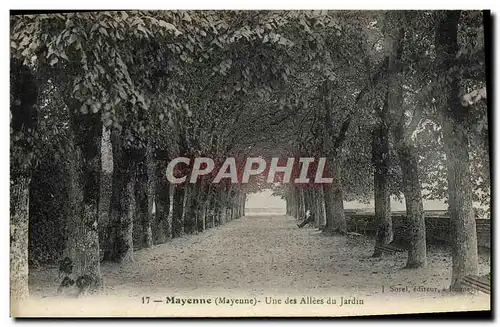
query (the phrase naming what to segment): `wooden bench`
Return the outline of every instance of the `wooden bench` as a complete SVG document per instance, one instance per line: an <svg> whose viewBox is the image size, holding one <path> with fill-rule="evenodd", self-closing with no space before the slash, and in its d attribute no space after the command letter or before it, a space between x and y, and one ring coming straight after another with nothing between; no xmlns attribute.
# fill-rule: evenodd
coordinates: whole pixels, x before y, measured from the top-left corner
<svg viewBox="0 0 500 327"><path fill-rule="evenodd" d="M470 275L472 276L467 276L462 280L461 284L466 287L467 287L489 294L491 289L490 280L487 276L476 276Z"/></svg>
<svg viewBox="0 0 500 327"><path fill-rule="evenodd" d="M386 244L388 245L379 246L375 246L375 251L379 250L380 252L388 254L392 254L405 252L407 249L398 245L392 244Z"/></svg>

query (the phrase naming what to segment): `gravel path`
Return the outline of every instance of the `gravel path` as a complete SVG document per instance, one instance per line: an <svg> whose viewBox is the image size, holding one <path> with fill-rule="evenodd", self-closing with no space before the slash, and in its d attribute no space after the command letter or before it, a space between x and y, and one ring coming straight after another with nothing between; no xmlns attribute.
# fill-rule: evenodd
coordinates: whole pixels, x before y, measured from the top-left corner
<svg viewBox="0 0 500 327"><path fill-rule="evenodd" d="M103 263L102 272L106 287L103 295L107 297L138 297L157 294L166 295L178 294L187 295L217 294L255 296L279 296L336 295L393 300L398 297L435 299L455 296L441 291L449 286L451 275L451 256L445 249L431 248L429 252L429 266L424 269L403 269L407 255L401 254L372 258L373 244L372 239L361 237L325 236L315 228L298 229L293 218L286 216L246 216L200 234L181 237L168 243L135 252L135 262L121 265ZM52 298L57 284L56 269L37 269L31 273L31 293L37 297ZM481 273L490 272L487 259L481 258ZM415 291L414 287L434 288L429 291ZM409 289L410 293L402 291L394 291L396 287Z"/></svg>

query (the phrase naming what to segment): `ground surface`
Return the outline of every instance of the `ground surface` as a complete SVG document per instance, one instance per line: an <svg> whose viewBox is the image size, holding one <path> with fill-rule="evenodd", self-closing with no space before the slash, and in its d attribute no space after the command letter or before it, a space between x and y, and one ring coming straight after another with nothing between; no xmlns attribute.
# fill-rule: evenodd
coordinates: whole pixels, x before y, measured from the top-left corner
<svg viewBox="0 0 500 327"><path fill-rule="evenodd" d="M295 219L287 216L259 216L245 216L198 235L185 236L155 247L135 252L135 262L121 265L103 263L102 272L106 286L102 298L128 298L137 300L143 296L195 296L217 294L250 296L264 301L264 296L316 296L355 297L363 299L365 303L387 301L392 302L407 299L440 303L460 303L461 307L487 299L485 294L452 295L441 291L449 286L451 275L451 258L448 250L441 248L429 248L429 267L416 270L404 269L406 253L372 258L373 244L371 239L363 237L326 236L314 228L297 229ZM58 280L55 268L44 267L30 272L30 290L33 298L47 301L54 298ZM480 268L482 275L489 272L489 259L481 257ZM435 289L425 292L415 291L414 286ZM395 291L395 287L411 291Z"/></svg>

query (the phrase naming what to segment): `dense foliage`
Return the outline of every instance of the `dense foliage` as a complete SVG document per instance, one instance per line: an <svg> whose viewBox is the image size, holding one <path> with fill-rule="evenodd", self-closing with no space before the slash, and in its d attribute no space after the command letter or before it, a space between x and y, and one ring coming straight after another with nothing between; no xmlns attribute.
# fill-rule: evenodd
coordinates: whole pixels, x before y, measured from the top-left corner
<svg viewBox="0 0 500 327"><path fill-rule="evenodd" d="M383 160L384 181L390 194L402 198L405 189L400 147L402 143L415 151L424 199L446 199L449 192L441 116L448 82L458 80L462 106L468 108L466 123L459 126L467 130L474 201L482 205L483 213L489 214L490 187L488 135L483 18L481 12L462 12L458 28L458 53L452 64L437 61L436 25L441 16L438 12L232 11L123 11L113 12L19 15L11 17L11 185L16 185L18 176L30 176L30 254L33 262L49 262L61 255L69 219L82 212L90 218L98 205L98 218L85 220L83 228L99 231L99 245L114 260L132 259L129 247L147 247L184 233L199 232L241 215L246 194L271 186L258 176L249 185L211 184L208 176L195 186L179 185L172 187L162 180L167 162L177 156L209 156L213 158L260 156L265 157L326 156L336 179L334 191L346 200L370 201L378 184L373 174ZM271 187L291 204L302 191L277 184ZM387 151L378 154L373 144L377 131L387 131ZM101 161L102 130L110 135L108 159ZM395 105L393 89L401 89L401 105ZM395 38L401 45L400 50L389 53ZM90 176L101 185L89 185L84 176ZM308 198L322 197L323 191L314 190ZM113 166L113 177L108 170L104 165ZM294 202L298 212L305 207ZM48 253L38 253L44 247Z"/></svg>

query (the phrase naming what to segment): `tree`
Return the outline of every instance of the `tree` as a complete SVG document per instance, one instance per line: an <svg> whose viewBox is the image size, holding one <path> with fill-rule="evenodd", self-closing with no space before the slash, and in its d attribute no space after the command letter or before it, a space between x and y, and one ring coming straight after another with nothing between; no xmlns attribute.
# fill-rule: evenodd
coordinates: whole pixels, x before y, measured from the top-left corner
<svg viewBox="0 0 500 327"><path fill-rule="evenodd" d="M33 68L25 66L18 60L14 59L11 63L10 77L11 81L11 132L10 183L10 209L11 213L10 222L10 284L11 302L14 309L29 297L28 284L28 248L29 200L29 186L36 157L32 150L37 137L37 105L38 85Z"/></svg>
<svg viewBox="0 0 500 327"><path fill-rule="evenodd" d="M447 161L448 201L451 218L452 248L452 259L453 263L451 288L457 290L461 288L460 283L466 275L476 275L478 271L477 237L475 219L472 203L472 186L469 159L467 125L468 108L461 105L459 95L460 89L458 77L452 75L439 79L442 83L440 104L441 108L444 143ZM454 67L459 49L457 38L461 11L450 11L448 12L438 12L438 24L436 28L436 66L442 72L446 73Z"/></svg>
<svg viewBox="0 0 500 327"><path fill-rule="evenodd" d="M390 123L402 172L403 186L403 193L405 198L408 239L408 257L406 267L411 268L425 267L427 263L426 256L426 236L425 221L418 167L418 157L411 136L421 117L422 108L415 109L413 120L407 128L405 124L405 105L403 87L405 82L403 72L403 58L405 35L404 25L406 21L403 12L387 13L386 26L386 50L389 54L387 66L388 84L387 96L388 110L395 119Z"/></svg>

